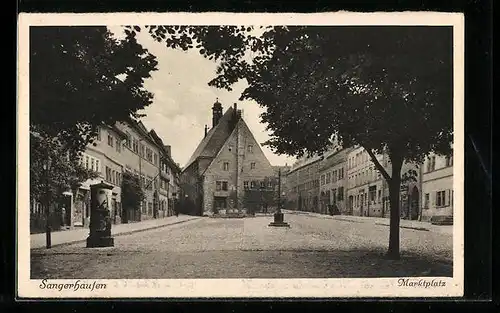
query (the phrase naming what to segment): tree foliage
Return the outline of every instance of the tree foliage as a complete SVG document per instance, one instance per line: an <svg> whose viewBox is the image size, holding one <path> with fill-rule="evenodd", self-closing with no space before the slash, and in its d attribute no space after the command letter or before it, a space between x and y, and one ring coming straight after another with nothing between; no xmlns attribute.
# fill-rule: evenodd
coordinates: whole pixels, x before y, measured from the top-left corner
<svg viewBox="0 0 500 313"><path fill-rule="evenodd" d="M123 175L121 187L121 198L122 206L127 209L131 208L137 211L140 209L140 204L143 200L145 196L144 192L140 184L140 180L138 176L128 172L124 172Z"/></svg>
<svg viewBox="0 0 500 313"><path fill-rule="evenodd" d="M47 201L51 202L57 200L60 195L65 191L75 190L81 182L99 176L96 172L84 168L79 162L78 156L65 148L58 140L51 137L40 128L32 127L30 134L30 198L39 201Z"/></svg>
<svg viewBox="0 0 500 313"><path fill-rule="evenodd" d="M73 150L83 150L88 143L92 142L97 133L97 127L103 123L113 125L115 121L122 121L151 103L153 95L143 88L144 79L150 77L150 73L156 69L157 59L140 45L133 34L129 34L125 38L118 40L113 37L106 27L30 27L30 125L45 126L48 135L58 138Z"/></svg>
<svg viewBox="0 0 500 313"><path fill-rule="evenodd" d="M401 169L404 162L421 162L430 152L450 154L453 134L452 27L382 26L378 27L340 26L333 27L287 26L260 27L230 26L185 27L181 26L146 26L153 38L171 48L198 49L201 55L217 62L216 76L208 85L231 90L232 84L244 79L248 85L239 99L253 100L266 109L261 117L272 137L265 143L278 153L300 156L304 154L323 153L335 137L346 147L360 145L367 151L376 167L389 184L391 208L391 222L388 255L399 258L399 192L401 180ZM387 153L391 161L391 173L387 172L375 156L379 153ZM132 33L141 29L127 27Z"/></svg>

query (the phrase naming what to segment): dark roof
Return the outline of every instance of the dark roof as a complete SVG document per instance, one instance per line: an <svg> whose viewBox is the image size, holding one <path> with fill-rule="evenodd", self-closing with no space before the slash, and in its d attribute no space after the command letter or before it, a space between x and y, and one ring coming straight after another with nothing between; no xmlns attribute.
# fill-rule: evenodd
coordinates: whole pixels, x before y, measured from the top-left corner
<svg viewBox="0 0 500 313"><path fill-rule="evenodd" d="M207 134L201 141L197 147L189 160L186 164L184 168L185 170L187 168L200 157L215 157L231 134L233 130L234 126L233 120L234 114L233 115L234 109L231 107L229 107L221 118L216 126L209 130Z"/></svg>

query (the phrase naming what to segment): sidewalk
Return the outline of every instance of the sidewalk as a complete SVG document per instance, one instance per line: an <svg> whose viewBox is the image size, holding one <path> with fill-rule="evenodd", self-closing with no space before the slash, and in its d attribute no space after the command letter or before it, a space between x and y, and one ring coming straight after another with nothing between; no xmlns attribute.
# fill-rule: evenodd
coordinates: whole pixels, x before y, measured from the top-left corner
<svg viewBox="0 0 500 313"><path fill-rule="evenodd" d="M341 215L334 215L332 216L324 214L309 212L297 211L283 210L284 213L290 214L294 214L307 215L319 218L340 220L359 223L371 223L376 225L389 226L390 222L389 218L381 217L367 217L363 216ZM408 220L400 219L400 228L410 229L424 231L430 231L437 232L445 234L452 235L453 231L453 225L433 225L429 222L425 222L413 220Z"/></svg>
<svg viewBox="0 0 500 313"><path fill-rule="evenodd" d="M186 222L192 220L198 219L201 217L185 215L179 215L178 217L172 216L164 218L147 220L139 222L130 223L113 225L111 231L113 236L125 235L141 231L149 230L175 224ZM70 230L53 232L51 234L52 247L56 246L81 242L85 241L89 234L89 227L84 228L75 228ZM30 249L44 248L46 245L45 233L39 233L30 235Z"/></svg>

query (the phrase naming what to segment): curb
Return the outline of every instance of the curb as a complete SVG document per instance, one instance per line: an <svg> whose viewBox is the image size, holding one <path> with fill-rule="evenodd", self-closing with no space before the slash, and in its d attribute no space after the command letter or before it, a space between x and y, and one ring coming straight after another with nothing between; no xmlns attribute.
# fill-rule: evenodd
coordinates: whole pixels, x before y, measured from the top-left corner
<svg viewBox="0 0 500 313"><path fill-rule="evenodd" d="M127 235L144 231L152 230L177 224L183 223L194 220L199 219L197 218L192 218L190 219L189 219L168 224L160 225L147 228L132 230L133 231L122 232L117 234L113 234L112 237L118 237L123 235ZM87 241L86 240L86 238L84 239L80 239L51 245L51 247L59 247ZM37 247L39 248L33 248L29 250L32 251L37 250L44 249L42 250L46 250L48 249L41 247Z"/></svg>
<svg viewBox="0 0 500 313"><path fill-rule="evenodd" d="M428 228L420 227L405 226L401 226L400 224L400 228L416 230L421 231L429 231L429 229ZM389 224L381 223L375 223L375 225L387 226L391 226Z"/></svg>

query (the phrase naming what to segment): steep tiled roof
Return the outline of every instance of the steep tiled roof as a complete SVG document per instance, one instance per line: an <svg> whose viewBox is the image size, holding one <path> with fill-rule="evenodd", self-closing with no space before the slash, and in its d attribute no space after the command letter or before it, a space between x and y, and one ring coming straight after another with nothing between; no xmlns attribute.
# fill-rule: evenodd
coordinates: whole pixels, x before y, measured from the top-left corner
<svg viewBox="0 0 500 313"><path fill-rule="evenodd" d="M198 145L188 162L186 164L184 168L185 170L187 168L200 157L215 157L224 144L231 134L234 126L232 122L234 116L233 114L234 110L231 106L220 119L217 125L211 129Z"/></svg>

